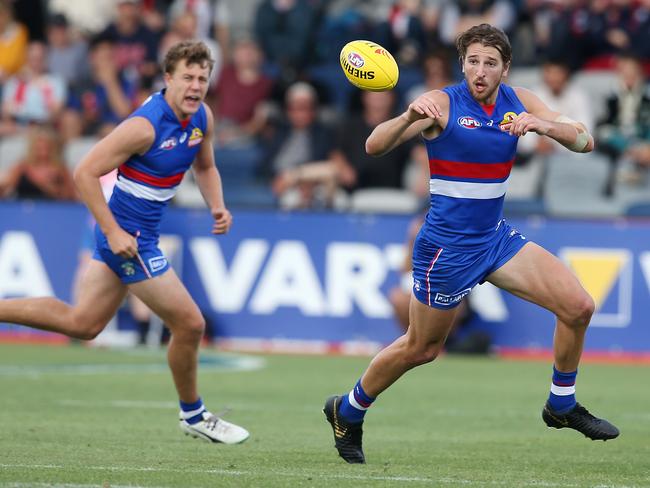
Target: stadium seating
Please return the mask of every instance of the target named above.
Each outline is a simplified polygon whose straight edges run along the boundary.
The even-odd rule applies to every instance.
[[[530,89],[540,83],[541,77],[541,69],[538,67],[518,67],[516,68],[512,68],[509,73],[507,83],[512,86],[528,88]]]
[[[5,171],[16,163],[25,155],[27,148],[27,137],[23,135],[17,135],[0,139],[0,173]]]
[[[604,196],[604,189],[609,173],[609,162],[607,158],[599,154],[590,154],[588,158],[568,153],[555,155],[549,158],[546,174],[544,180],[544,198],[549,213],[554,216],[571,217],[617,216],[622,214],[623,205],[621,201]]]
[[[605,100],[615,87],[618,81],[618,74],[613,71],[600,70],[596,71],[581,71],[576,74],[573,81],[578,88],[588,95],[595,120],[599,120],[604,114],[602,113],[606,110]]]
[[[508,191],[506,195],[506,200],[516,200],[535,199],[540,196],[541,189],[546,163],[546,158],[542,157],[532,157],[526,164],[513,166],[508,181]]]
[[[324,89],[327,100],[329,104],[335,107],[338,112],[343,113],[347,110],[352,92],[357,89],[352,84],[347,81],[338,63],[335,64],[330,63],[314,66],[308,69],[308,77]]]
[[[80,163],[83,158],[98,141],[100,139],[98,138],[90,136],[88,137],[82,137],[69,141],[64,148],[64,160],[71,171]]]
[[[350,211],[362,213],[416,213],[420,206],[419,200],[414,194],[406,190],[387,188],[370,188],[357,190],[351,195],[350,204]]]

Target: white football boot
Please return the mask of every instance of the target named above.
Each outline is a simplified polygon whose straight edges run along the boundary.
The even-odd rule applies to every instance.
[[[190,424],[181,417],[179,426],[186,435],[190,435],[195,438],[199,438],[211,442],[229,444],[236,444],[244,442],[250,435],[246,429],[232,423],[226,421],[207,411],[202,412],[203,420],[194,424]]]

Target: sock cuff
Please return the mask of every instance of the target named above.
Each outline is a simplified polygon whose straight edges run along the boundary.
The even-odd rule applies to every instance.
[[[562,372],[558,370],[553,365],[553,376],[552,380],[553,384],[560,386],[571,386],[575,385],[577,373],[577,370],[572,372]]]
[[[351,393],[352,393],[355,401],[360,405],[365,408],[367,408],[374,402],[375,398],[368,396],[361,385],[361,379],[356,384]]]
[[[199,397],[197,401],[192,403],[186,403],[182,401],[179,401],[180,407],[183,412],[192,412],[200,409],[203,407],[203,403],[201,397]]]

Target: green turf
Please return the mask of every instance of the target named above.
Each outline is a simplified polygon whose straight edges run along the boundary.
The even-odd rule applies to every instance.
[[[212,411],[231,406],[228,418],[247,427],[253,436],[240,446],[213,445],[183,436],[176,424],[177,408],[169,374],[164,369],[164,352],[98,350],[81,347],[43,347],[0,345],[0,487],[63,486],[68,488],[137,486],[148,487],[391,487],[395,486],[492,487],[650,487],[650,367],[584,364],[578,378],[579,400],[595,413],[604,415],[622,430],[621,438],[606,443],[589,441],[576,432],[546,429],[539,416],[550,381],[550,364],[511,362],[488,358],[445,357],[406,375],[377,401],[365,423],[366,466],[349,466],[336,456],[331,432],[320,409],[327,395],[350,389],[367,364],[368,358],[264,356],[262,369],[232,371],[232,355],[206,352],[201,372],[201,392]]]

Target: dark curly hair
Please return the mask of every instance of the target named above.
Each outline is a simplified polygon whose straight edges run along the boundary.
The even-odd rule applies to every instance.
[[[464,61],[468,47],[472,44],[479,43],[485,46],[493,47],[499,51],[504,65],[508,65],[511,61],[512,57],[512,49],[508,37],[502,30],[491,25],[484,23],[470,28],[459,35],[456,40],[456,46],[461,63]]]
[[[215,62],[211,56],[211,52],[205,43],[198,41],[182,41],[172,46],[167,53],[162,64],[164,73],[173,74],[179,61],[185,59],[187,65],[198,64],[202,67],[207,66],[211,72]]]

